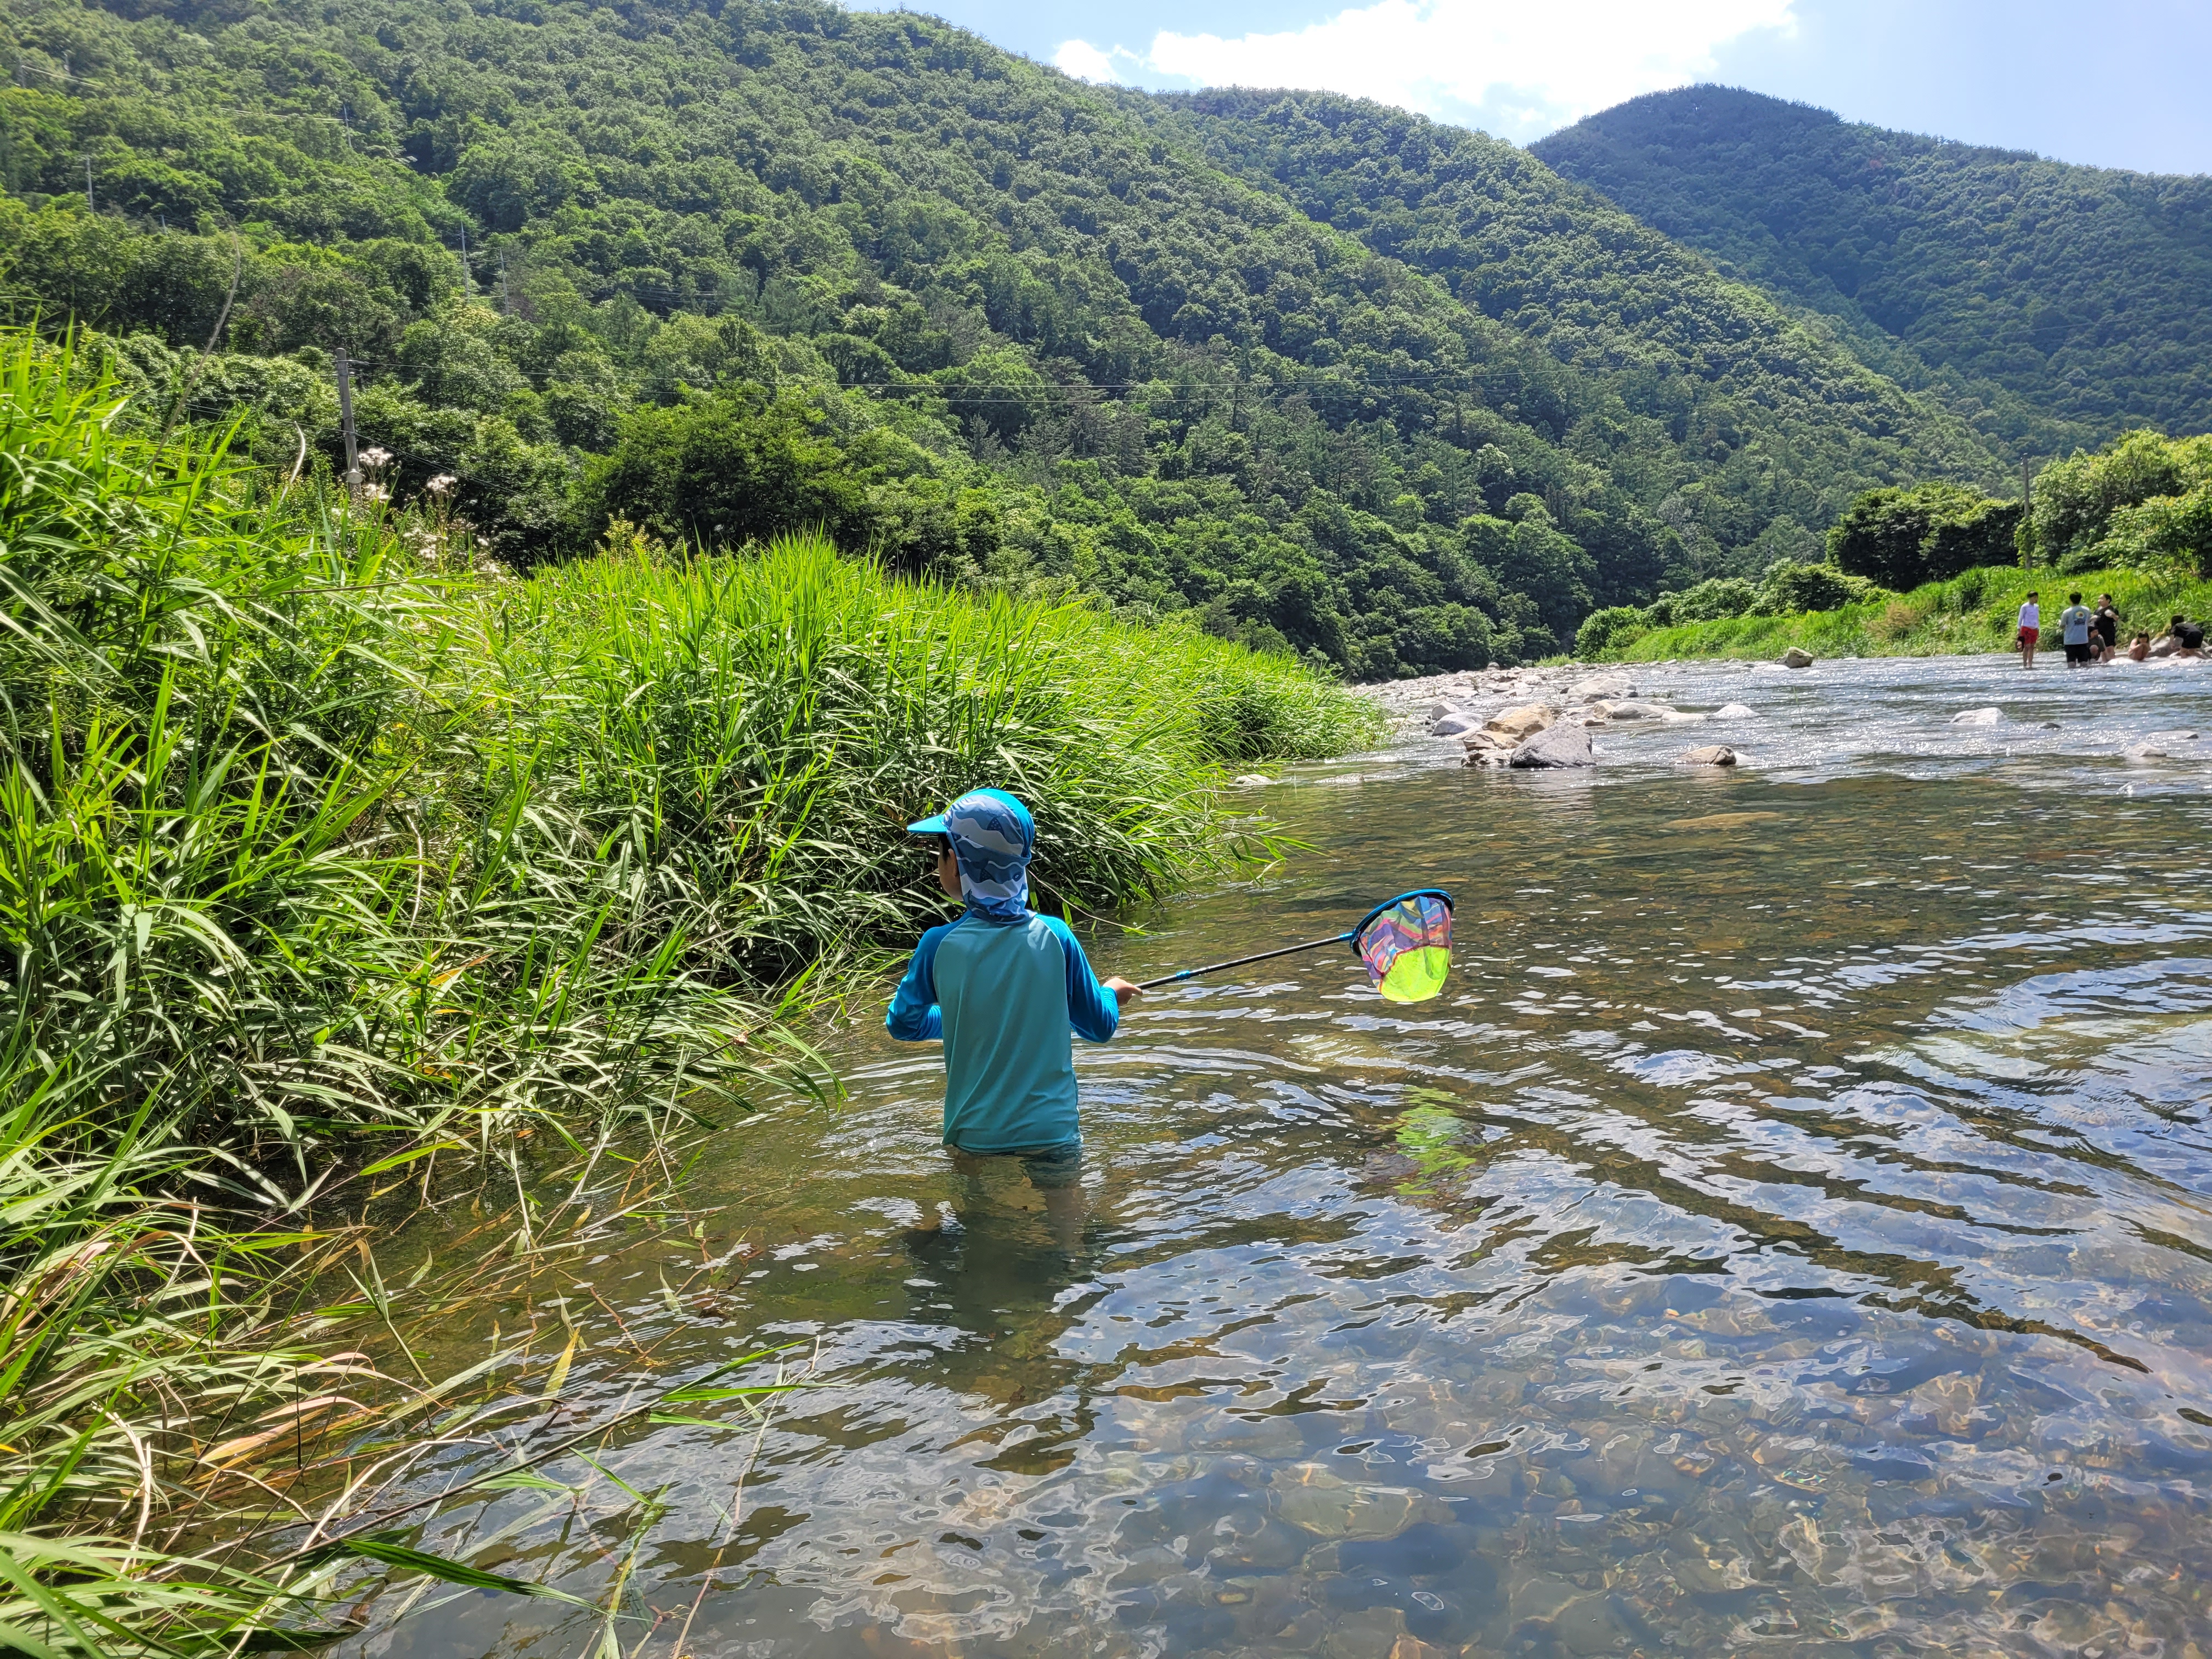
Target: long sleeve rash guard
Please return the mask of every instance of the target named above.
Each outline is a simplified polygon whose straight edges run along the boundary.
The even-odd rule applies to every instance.
[[[948,1145],[976,1153],[1025,1151],[1074,1144],[1079,1136],[1070,1031],[1091,1042],[1107,1042],[1118,1030],[1118,999],[1096,978],[1077,939],[1063,922],[1031,914],[1023,924],[1000,927],[969,915],[924,933],[888,1011],[885,1029],[899,1041],[944,1040],[946,1072],[943,1139]]]

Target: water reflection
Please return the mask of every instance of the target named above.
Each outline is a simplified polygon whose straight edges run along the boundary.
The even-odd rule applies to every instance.
[[[1535,781],[1449,769],[1429,745],[1327,770],[1272,802],[1319,847],[1312,858],[1146,918],[1146,937],[1098,944],[1101,970],[1148,974],[1352,915],[1389,890],[1435,883],[1459,894],[1460,957],[1444,1000],[1407,1010],[1376,1002],[1350,957],[1294,959],[1160,1000],[1085,1063],[1088,1223],[1071,1253],[1011,1167],[963,1192],[937,1147],[934,1067],[855,1030],[850,1106],[738,1128],[706,1178],[745,1238],[712,1317],[661,1297],[665,1246],[594,1263],[589,1280],[674,1374],[768,1333],[817,1338],[830,1386],[789,1407],[763,1439],[738,1547],[688,1641],[696,1654],[951,1654],[2188,1653],[2204,1648],[2212,1438],[2212,1152],[2203,1124],[2212,1061],[2204,766],[2174,751],[2151,775],[2121,752],[2142,727],[2212,720],[2179,675],[2131,708],[2107,674],[2027,687],[2036,753],[2004,755],[2002,732],[1938,724],[1990,696],[1984,672],[1916,663],[1775,684],[1765,765],[1715,778],[1624,747],[1594,779]],[[617,1449],[609,1467],[670,1504],[628,1595],[642,1617],[696,1595],[750,1431],[664,1427]],[[491,1595],[385,1630],[358,1646],[449,1654],[580,1648],[592,1624]],[[529,1567],[585,1597],[607,1593],[623,1514],[520,1534]],[[460,1552],[523,1513],[521,1495],[439,1522],[428,1539]],[[1697,670],[1672,695],[1757,702],[1736,679]]]

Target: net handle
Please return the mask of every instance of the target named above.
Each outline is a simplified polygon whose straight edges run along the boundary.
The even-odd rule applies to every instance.
[[[1355,929],[1346,933],[1288,946],[1190,969],[1138,983],[1137,989],[1148,990],[1188,980],[1223,969],[1316,949],[1354,939],[1358,930]]]
[[[1137,989],[1146,991],[1224,969],[1321,948],[1340,943],[1351,943],[1357,954],[1358,939],[1377,918],[1406,899],[1433,897],[1442,902],[1449,913],[1454,908],[1451,894],[1442,889],[1423,889],[1401,893],[1374,907],[1355,927],[1341,933],[1183,970],[1138,983]]]

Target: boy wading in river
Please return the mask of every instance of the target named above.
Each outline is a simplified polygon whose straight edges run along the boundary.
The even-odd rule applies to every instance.
[[[1139,995],[1139,987],[1120,977],[1098,981],[1073,932],[1061,921],[1029,911],[1027,869],[1035,847],[1035,823],[1021,802],[1002,790],[980,789],[963,794],[940,814],[908,826],[935,848],[935,875],[943,891],[967,905],[959,919],[925,933],[889,1008],[885,1029],[900,1041],[943,1040],[946,1077],[942,1138],[963,1177],[978,1176],[989,1157],[1018,1158],[1030,1182],[1043,1194],[1048,1221],[1062,1249],[1078,1248],[1083,1224],[1080,1140],[1071,1033],[1102,1043],[1115,1035],[1122,1004]]]

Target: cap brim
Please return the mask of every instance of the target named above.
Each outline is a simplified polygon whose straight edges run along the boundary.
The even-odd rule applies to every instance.
[[[949,836],[949,830],[945,817],[941,813],[911,823],[908,827],[910,834],[920,836]]]

